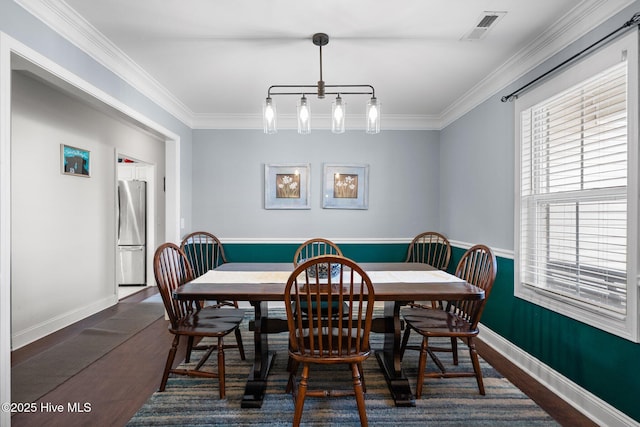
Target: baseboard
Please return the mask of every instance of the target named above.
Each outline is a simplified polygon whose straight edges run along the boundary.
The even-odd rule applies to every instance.
[[[12,350],[16,350],[63,328],[88,317],[100,311],[110,307],[118,303],[117,295],[112,295],[96,302],[76,310],[69,311],[46,321],[32,326],[24,330],[16,332],[12,335]]]
[[[640,427],[639,423],[596,396],[574,383],[551,368],[483,325],[481,325],[480,338],[506,358],[578,410],[600,425],[611,427]]]

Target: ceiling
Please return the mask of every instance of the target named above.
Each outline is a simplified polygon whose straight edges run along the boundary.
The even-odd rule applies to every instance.
[[[94,56],[131,82],[142,77],[149,82],[142,90],[192,127],[233,128],[261,128],[261,107],[270,85],[299,84],[314,85],[320,77],[319,50],[311,41],[313,33],[322,32],[329,34],[329,44],[323,48],[323,78],[326,84],[369,84],[374,86],[383,114],[382,128],[440,128],[491,95],[629,3],[623,0],[532,0],[406,0],[395,2],[384,0],[330,0],[316,1],[294,0],[107,0],[18,0],[23,4],[41,3],[53,7],[93,42]],[[343,96],[347,104],[347,128],[362,128],[367,96]],[[322,100],[310,96],[314,127],[328,127],[332,96]],[[296,96],[275,97],[281,127],[293,126]],[[487,12],[505,12],[480,39],[470,41],[465,37]]]

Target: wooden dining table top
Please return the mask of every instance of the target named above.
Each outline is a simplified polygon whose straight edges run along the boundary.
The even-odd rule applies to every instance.
[[[484,290],[467,283],[456,277],[440,271],[431,266],[421,263],[391,262],[379,263],[358,263],[370,276],[375,276],[379,272],[412,272],[413,276],[411,282],[395,281],[376,282],[372,277],[376,301],[461,300],[478,300],[484,298]],[[211,299],[245,301],[282,301],[286,282],[286,275],[278,275],[279,279],[273,283],[239,283],[235,281],[228,283],[224,283],[218,280],[214,281],[207,281],[206,273],[199,278],[181,286],[173,292],[173,297],[177,299]],[[294,268],[292,263],[226,263],[218,267],[213,271],[228,272],[292,272]],[[415,272],[427,272],[421,280],[420,273]],[[437,274],[437,280],[432,279]]]

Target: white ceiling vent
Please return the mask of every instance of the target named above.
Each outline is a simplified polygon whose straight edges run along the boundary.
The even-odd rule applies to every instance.
[[[494,27],[497,23],[507,12],[486,11],[478,18],[476,26],[473,28],[462,37],[462,40],[467,40],[472,41],[479,40],[485,37],[489,30]]]

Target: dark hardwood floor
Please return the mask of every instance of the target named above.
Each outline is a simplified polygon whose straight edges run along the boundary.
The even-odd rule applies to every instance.
[[[66,408],[67,402],[87,402],[91,404],[90,412],[53,414],[44,412],[29,414],[17,414],[12,417],[12,427],[31,426],[124,426],[137,411],[157,389],[172,336],[167,330],[167,321],[159,319],[121,345],[117,347],[37,401],[38,406],[42,403],[63,404]],[[478,342],[477,347],[481,356],[546,411],[563,426],[580,427],[591,427],[597,425],[532,378],[483,342]],[[117,305],[22,348],[12,352],[12,365],[17,364],[107,318],[128,304],[135,304],[157,292],[156,288],[148,288],[123,300]],[[184,359],[184,346],[175,359],[179,361]]]

